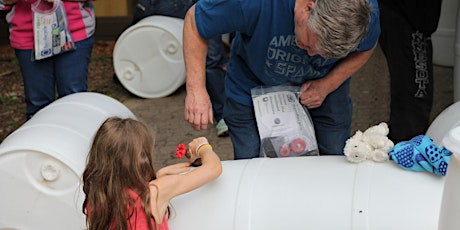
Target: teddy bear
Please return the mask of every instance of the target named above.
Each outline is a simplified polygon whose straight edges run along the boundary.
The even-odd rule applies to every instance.
[[[385,122],[381,122],[380,124],[372,126],[367,129],[363,132],[359,130],[351,137],[347,140],[344,149],[344,153],[348,161],[355,163],[358,163],[369,159],[378,162],[383,162],[388,160],[389,156],[388,154],[394,145],[394,144],[387,136],[389,132],[388,126]]]

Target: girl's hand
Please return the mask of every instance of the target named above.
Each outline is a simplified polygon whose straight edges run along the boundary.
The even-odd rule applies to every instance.
[[[191,154],[191,150],[189,149],[187,149],[186,145],[181,143],[181,145],[180,143],[176,149],[176,153],[175,154],[177,159],[180,159],[184,157],[185,156],[190,160],[192,155]],[[201,166],[201,158],[199,158],[195,157],[195,161],[191,162],[190,161],[190,165],[196,167]]]
[[[199,148],[203,147],[203,145],[209,144],[207,138],[203,137],[200,137],[196,138],[191,142],[188,144],[191,156],[190,157],[190,163],[196,162],[194,161],[199,158],[201,157],[197,155],[200,153],[198,152]]]

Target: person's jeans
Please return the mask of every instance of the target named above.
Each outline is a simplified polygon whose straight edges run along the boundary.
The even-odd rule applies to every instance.
[[[310,109],[309,113],[312,119],[314,126],[320,155],[344,155],[343,150],[346,140],[350,138],[352,118],[352,112],[353,108],[350,96],[350,77],[337,89],[328,95],[321,106],[321,107],[314,109]]]
[[[185,15],[188,10],[197,0],[137,0],[137,3],[134,12],[132,24],[136,23],[140,20],[146,17],[154,15],[158,15],[167,16],[184,19]]]
[[[213,38],[208,41],[208,51],[206,59],[206,87],[211,100],[213,110],[213,114],[214,118],[217,122],[223,117],[223,110],[224,104],[226,100],[225,86],[225,78],[226,72],[224,68],[227,62],[227,58],[225,50],[223,45],[221,35]]]
[[[243,159],[247,159],[259,157],[260,141],[255,115],[253,107],[248,106],[238,103],[232,99],[227,98],[224,108],[224,119],[229,129],[229,134],[233,145],[234,151],[234,160]]]
[[[343,150],[346,140],[350,137],[352,116],[352,104],[349,95],[350,91],[349,87],[350,79],[348,79],[336,90],[327,96],[321,107],[309,110],[314,126],[320,155],[343,155]],[[224,107],[224,119],[229,129],[229,132],[234,149],[234,159],[247,159],[259,157],[260,153],[260,139],[258,131],[257,124],[253,107],[240,104],[228,97]]]
[[[16,49],[15,54],[18,59],[23,79],[26,105],[26,116],[28,120],[37,112],[41,109],[54,101],[58,97],[62,97],[74,93],[87,91],[87,83],[88,69],[95,37],[91,37],[75,43],[76,49],[59,55],[50,57],[42,60],[32,60],[33,50],[22,50]]]

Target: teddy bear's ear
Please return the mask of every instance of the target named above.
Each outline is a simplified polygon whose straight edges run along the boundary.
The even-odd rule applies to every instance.
[[[378,125],[382,127],[382,129],[386,132],[384,133],[388,133],[389,129],[388,124],[386,122],[382,122]]]

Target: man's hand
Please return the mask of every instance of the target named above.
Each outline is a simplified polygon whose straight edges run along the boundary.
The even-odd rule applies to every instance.
[[[213,115],[211,102],[209,96],[205,90],[201,90],[203,91],[187,93],[185,100],[185,120],[196,130],[203,130],[207,129],[207,125],[213,123]]]
[[[328,89],[323,83],[323,82],[325,82],[320,79],[316,80],[308,81],[301,86],[300,91],[300,95],[299,99],[301,104],[305,105],[307,108],[311,109],[320,107],[327,96],[330,93]]]

